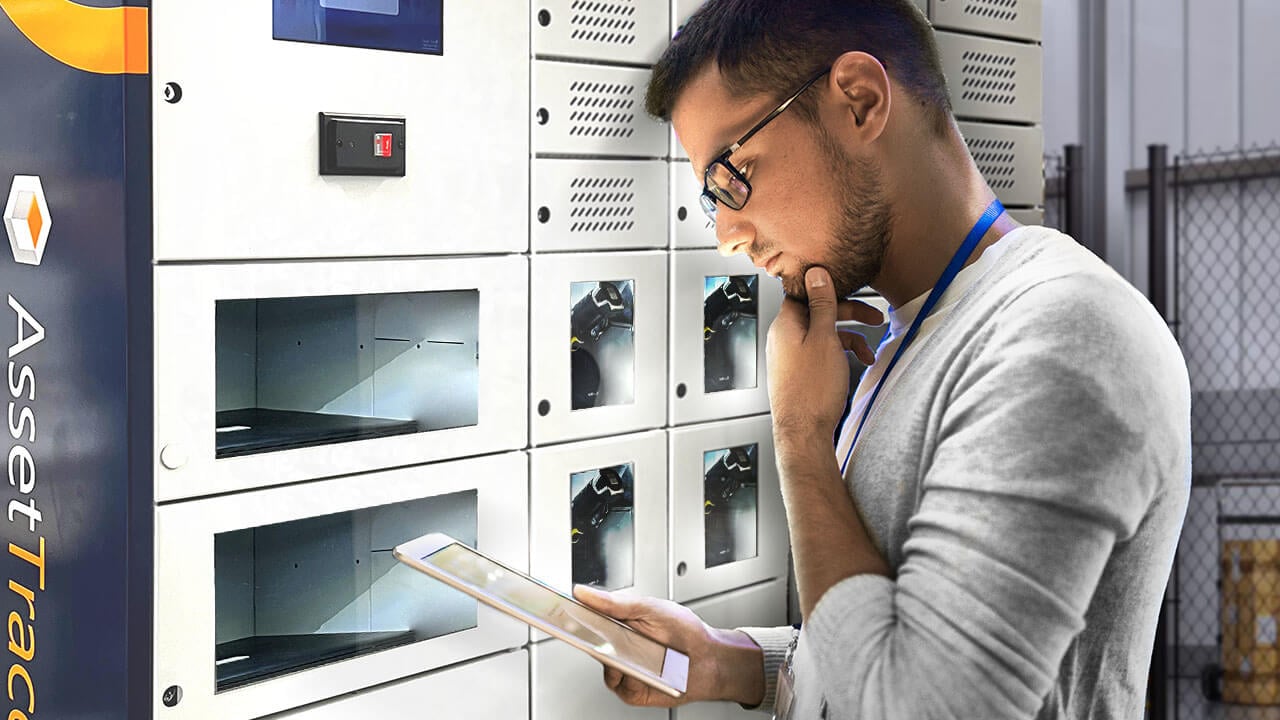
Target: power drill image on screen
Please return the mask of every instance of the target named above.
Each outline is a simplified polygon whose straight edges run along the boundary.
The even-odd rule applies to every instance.
[[[607,348],[617,357],[620,348],[625,347],[634,352],[634,299],[631,281],[614,282],[600,281],[571,307],[571,407],[575,410],[632,401],[633,391],[634,376],[627,377],[602,358]],[[589,283],[573,283],[573,296],[578,294],[578,288]],[[626,369],[633,371],[634,359]]]
[[[755,369],[757,314],[757,275],[714,278],[722,281],[704,298],[704,391],[708,393],[756,386]],[[741,354],[749,349],[750,357],[735,357],[735,353]],[[750,377],[738,377],[740,373],[745,375],[744,367],[750,369]]]
[[[714,460],[704,475],[705,558],[708,568],[757,556],[758,474],[756,460],[758,445],[752,444],[706,453],[704,462]]]
[[[585,485],[572,496],[571,507],[572,579],[574,583],[589,584],[612,590],[632,586],[634,558],[634,477],[631,463],[574,475],[574,487],[580,478],[587,478]]]

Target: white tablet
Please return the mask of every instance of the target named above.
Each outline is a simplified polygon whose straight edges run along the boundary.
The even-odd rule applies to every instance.
[[[592,609],[528,576],[511,569],[446,535],[437,533],[424,536],[397,546],[393,555],[400,561],[587,653],[599,661],[633,677],[673,697],[682,697],[687,687],[688,657],[641,634],[622,623]]]

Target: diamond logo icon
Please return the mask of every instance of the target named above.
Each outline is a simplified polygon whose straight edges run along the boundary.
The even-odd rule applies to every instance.
[[[4,223],[15,262],[38,266],[41,262],[47,243],[49,233],[52,223],[42,185],[39,176],[17,175],[13,180],[4,212]]]

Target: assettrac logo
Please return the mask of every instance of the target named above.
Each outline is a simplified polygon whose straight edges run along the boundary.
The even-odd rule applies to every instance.
[[[43,258],[52,222],[39,176],[17,175],[13,181],[4,212],[4,222],[14,260],[19,263],[38,266]]]

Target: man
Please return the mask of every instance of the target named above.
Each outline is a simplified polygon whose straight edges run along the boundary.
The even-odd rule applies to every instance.
[[[789,296],[768,335],[768,378],[778,459],[804,628],[716,630],[672,603],[580,590],[580,599],[691,655],[688,701],[722,698],[794,718],[1140,718],[1156,622],[1190,488],[1189,390],[1185,364],[1163,321],[1131,285],[1072,240],[1050,229],[1019,226],[995,204],[955,125],[930,27],[909,0],[710,0],[683,28],[655,68],[647,99],[650,113],[670,118],[701,179],[723,253],[745,253],[781,281]],[[836,331],[836,320],[875,321],[866,307],[839,300],[867,283],[891,303],[890,331],[847,409],[850,348],[870,361],[866,347]],[[629,704],[664,705],[669,699],[608,671],[605,682]]]

